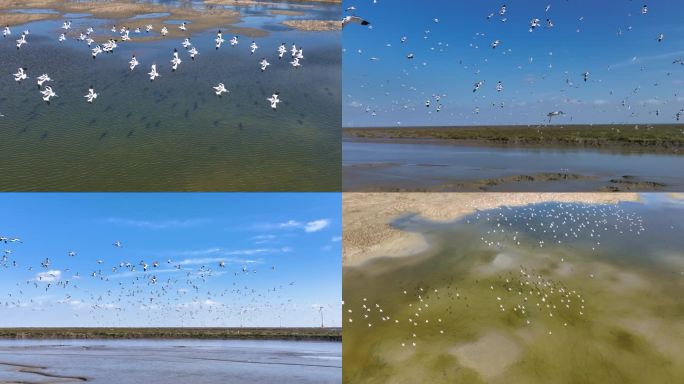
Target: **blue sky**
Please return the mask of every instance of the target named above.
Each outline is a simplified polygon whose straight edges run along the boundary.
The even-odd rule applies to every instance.
[[[323,306],[325,325],[340,326],[341,284],[341,194],[306,193],[296,194],[212,194],[208,193],[90,194],[4,194],[0,198],[4,213],[0,228],[0,236],[21,238],[22,243],[2,243],[5,258],[0,264],[1,313],[0,326],[241,326],[320,326],[319,306]],[[46,257],[50,259],[49,267],[40,267]],[[144,272],[141,260],[149,265]],[[113,246],[116,241],[121,241],[121,247]]]
[[[402,0],[344,0],[344,7],[356,6],[354,13],[371,22],[371,28],[355,25],[346,26],[343,35],[343,126],[537,124],[547,122],[546,114],[559,109],[567,114],[555,119],[554,123],[675,123],[675,115],[684,105],[684,94],[678,93],[684,83],[684,66],[672,62],[684,56],[684,26],[681,22],[684,1],[647,1],[648,13],[642,14],[643,2],[626,0],[602,1],[576,0],[477,1],[429,0],[419,2]],[[540,19],[542,25],[529,33],[529,23],[534,18]],[[474,83],[486,81],[477,92],[473,92]],[[498,14],[503,3],[507,5],[504,17]],[[499,81],[503,84],[503,92],[495,90]],[[554,23],[552,29],[545,26],[548,18]],[[589,71],[588,82],[583,82],[583,73]],[[500,43],[494,50],[490,44],[499,39]],[[439,104],[431,95],[442,95]],[[431,108],[424,106],[427,99],[431,99]],[[414,60],[406,59],[409,53],[414,53]],[[435,111],[438,104],[443,105],[440,112]],[[399,41],[404,35],[407,39],[404,44]],[[658,43],[661,32],[665,39]]]

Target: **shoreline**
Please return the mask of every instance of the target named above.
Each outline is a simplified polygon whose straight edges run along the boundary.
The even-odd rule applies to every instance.
[[[48,340],[53,339],[74,340],[97,339],[116,339],[120,340],[143,339],[174,339],[237,340],[274,340],[297,341],[342,341],[342,328],[178,328],[174,327],[152,328],[119,328],[115,327],[61,328],[46,328],[0,328],[0,340],[34,340],[39,339]]]
[[[427,220],[442,222],[456,221],[478,210],[493,209],[502,206],[519,206],[554,201],[568,203],[613,204],[625,201],[639,201],[640,197],[637,193],[521,193],[514,194],[504,193],[413,193],[343,193],[343,267],[358,267],[371,260],[383,257],[409,257],[430,250],[426,240],[421,234],[402,231],[392,227],[391,222],[404,214],[416,214]]]
[[[577,125],[573,126],[493,126],[471,127],[417,127],[395,128],[343,128],[343,141],[351,142],[372,143],[424,144],[480,147],[578,150],[590,150],[635,153],[676,154],[684,154],[684,136],[681,131],[681,127],[674,125],[603,125],[598,126]]]

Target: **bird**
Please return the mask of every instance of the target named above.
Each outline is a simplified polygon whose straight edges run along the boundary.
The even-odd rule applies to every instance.
[[[189,39],[190,38],[185,38],[183,42],[182,41],[182,46],[187,49],[188,47],[192,45],[192,44]]]
[[[219,83],[218,85],[213,87],[214,91],[215,89],[215,94],[220,97],[223,93],[227,93],[230,92],[226,89],[224,84],[223,83]]]
[[[66,36],[63,32],[58,38],[58,41],[61,42],[65,41],[66,40]]]
[[[162,36],[166,36],[168,34],[168,30],[166,26],[163,26],[161,30],[160,31],[160,32]]]
[[[49,86],[45,86],[44,90],[43,90],[40,92],[43,96],[43,100],[47,103],[49,104],[51,98],[59,96],[53,91],[53,89]]]
[[[67,21],[63,22],[63,24],[61,28],[65,30],[67,30],[71,29],[71,21]]]
[[[286,43],[282,43],[278,48],[278,53],[279,59],[283,59],[282,58],[287,51],[285,44]]]
[[[156,64],[152,64],[151,66],[151,70],[148,74],[150,75],[150,80],[153,81],[158,77],[162,76],[157,72]]]
[[[137,59],[136,58],[135,54],[133,54],[131,59],[129,62],[129,67],[130,71],[133,71],[135,67],[139,65],[139,63]]]
[[[27,72],[27,68],[19,68],[17,72],[17,73],[14,74],[15,80],[16,82],[20,82],[23,80],[29,79],[28,78]]]
[[[89,88],[88,92],[84,97],[87,101],[89,103],[93,103],[93,102],[98,96],[98,95],[94,90],[93,86],[91,85]]]
[[[186,22],[182,22],[180,26],[178,28],[183,31],[186,31],[187,30],[186,26]]]
[[[222,38],[222,34],[221,30],[218,30],[217,35],[217,36],[215,39],[216,46],[216,50],[218,50],[221,46],[223,42],[225,42],[226,41]]]
[[[290,63],[294,68],[301,67],[301,65],[299,61],[299,58],[294,58]]]
[[[7,37],[7,36],[11,35],[11,31],[9,27],[9,25],[6,25],[3,30],[3,37]]]
[[[562,115],[564,115],[564,112],[562,111],[552,111],[547,114],[547,116],[549,119],[549,123],[550,123],[552,118],[555,117]]]
[[[18,51],[20,49],[22,45],[27,44],[26,35],[27,34],[22,33],[19,39],[16,40],[16,45]]]
[[[230,42],[229,40],[231,46],[235,46],[239,44],[238,37],[239,36],[233,36],[230,40]]]
[[[279,93],[277,92],[275,92],[271,97],[267,98],[267,102],[268,100],[270,104],[272,109],[275,110],[277,109],[277,105],[282,101],[279,98]]]
[[[479,81],[474,84],[473,93],[480,89],[480,88],[485,82],[486,81],[483,80]]]
[[[43,74],[37,78],[37,84],[40,89],[45,82],[49,82],[53,80],[47,75],[49,74]]]
[[[194,47],[193,47],[187,52],[189,53],[192,60],[194,61],[196,56],[197,55],[199,54],[198,50]]]
[[[254,42],[256,41],[252,41],[251,45],[250,43],[250,48],[251,54],[254,54],[257,49],[258,49],[258,45]]]
[[[259,64],[260,64],[261,68],[261,70],[263,73],[270,64],[266,59],[267,58],[262,58],[262,59]]]
[[[117,242],[116,240],[113,244],[113,246],[118,248],[122,247],[122,243],[121,242],[117,240]]]
[[[172,65],[172,71],[176,71],[179,65],[182,61],[179,56],[177,49],[174,48],[173,55],[173,57],[171,61]]]
[[[365,26],[370,25],[370,22],[367,21],[357,16],[351,15],[347,16],[345,16],[342,20],[342,26],[343,28],[350,24],[357,24]]]

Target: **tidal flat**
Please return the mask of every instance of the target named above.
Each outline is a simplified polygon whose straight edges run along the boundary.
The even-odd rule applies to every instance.
[[[436,221],[416,213],[397,213],[391,224],[395,231],[413,233],[425,239],[428,249],[397,258],[392,253],[376,254],[361,263],[347,263],[344,268],[343,307],[344,366],[343,383],[404,383],[423,382],[446,383],[612,383],[675,382],[684,375],[684,307],[680,299],[684,293],[684,241],[682,237],[684,204],[678,195],[650,193],[608,202],[559,201],[550,196],[547,200],[520,205],[515,196],[545,194],[516,194],[511,196],[512,205],[472,207],[473,211],[452,221]],[[454,210],[444,205],[432,207],[434,212]],[[395,194],[397,202],[412,198],[408,194]],[[365,204],[372,204],[372,194],[367,194]],[[387,199],[392,194],[377,194]]]

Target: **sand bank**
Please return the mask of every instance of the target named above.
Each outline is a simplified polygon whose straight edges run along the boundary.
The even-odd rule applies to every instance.
[[[299,30],[306,31],[339,31],[342,29],[342,25],[341,21],[327,20],[285,20],[282,24]]]
[[[414,213],[433,221],[453,221],[479,210],[492,209],[501,206],[519,206],[550,201],[607,204],[623,201],[637,201],[640,197],[634,193],[608,194],[604,193],[430,193],[344,193],[343,198],[343,266],[354,266],[376,257],[399,256],[408,256],[427,250],[427,243],[421,235],[398,230],[391,227],[390,223],[399,216]]]

